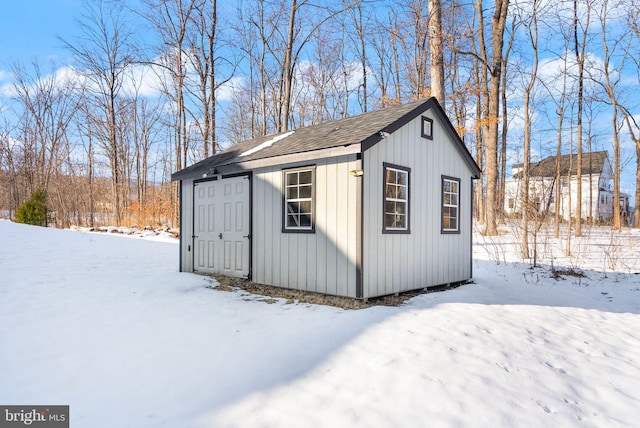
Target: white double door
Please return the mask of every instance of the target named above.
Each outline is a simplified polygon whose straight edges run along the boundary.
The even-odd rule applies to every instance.
[[[216,273],[236,277],[249,277],[250,227],[249,205],[250,180],[248,176],[241,176],[209,181],[198,182],[194,184],[194,271],[209,273]]]

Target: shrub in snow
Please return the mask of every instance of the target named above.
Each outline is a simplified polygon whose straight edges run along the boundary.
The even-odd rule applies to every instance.
[[[49,221],[49,211],[48,209],[45,190],[39,189],[32,194],[30,199],[26,201],[16,209],[15,222],[40,226],[47,226]]]

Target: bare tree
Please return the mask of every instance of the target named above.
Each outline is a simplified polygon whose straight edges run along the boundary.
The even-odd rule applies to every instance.
[[[286,37],[284,47],[284,57],[280,71],[279,92],[280,97],[276,104],[277,118],[277,128],[279,132],[288,131],[292,104],[294,77],[301,53],[317,31],[327,22],[351,7],[350,5],[335,7],[312,3],[308,0],[304,0],[299,3],[295,0],[291,0]],[[312,9],[307,15],[310,25],[303,29],[300,25],[300,10],[303,6]]]
[[[363,12],[363,6],[362,2],[358,2],[350,9],[347,0],[343,0],[345,7],[349,12],[352,21],[356,39],[352,42],[355,48],[356,56],[359,60],[360,70],[362,74],[362,83],[360,87],[362,91],[359,97],[361,105],[362,112],[368,112],[369,91],[368,80],[368,61],[367,47],[368,37],[367,30],[370,14],[366,16]]]
[[[488,111],[482,120],[484,127],[483,135],[486,164],[485,171],[486,183],[485,216],[485,224],[484,233],[489,236],[497,235],[498,169],[498,154],[500,103],[500,88],[502,75],[504,36],[508,12],[509,0],[496,0],[494,8],[491,29],[491,59],[489,55],[484,40],[485,35],[484,28],[484,6],[482,0],[477,0],[476,5],[478,16],[478,25],[477,32],[481,47],[478,58],[489,73],[489,86],[487,92],[488,96],[486,102]]]
[[[508,74],[510,57],[516,37],[516,29],[517,17],[514,16],[512,20],[511,25],[508,44],[504,54],[502,77],[504,84],[501,85],[501,96],[502,118],[501,122],[502,126],[500,138],[501,145],[499,153],[499,157],[500,172],[498,177],[499,191],[498,205],[502,211],[504,207],[506,180],[507,160],[507,154],[509,119],[508,112],[507,91],[509,87],[508,83]]]
[[[625,123],[626,122],[630,137],[634,143],[635,149],[637,166],[635,176],[636,192],[635,197],[634,220],[633,226],[636,228],[640,228],[640,192],[636,189],[640,189],[640,125],[629,111],[621,105]]]
[[[537,79],[537,74],[539,62],[538,43],[539,36],[538,31],[538,14],[539,0],[534,0],[527,6],[531,6],[531,10],[524,11],[516,1],[516,5],[519,17],[526,31],[531,47],[530,53],[532,59],[531,70],[529,74],[529,79],[525,87],[523,104],[524,128],[524,158],[522,174],[523,175],[522,206],[522,252],[523,258],[530,259],[528,236],[529,233],[528,228],[529,218],[532,210],[530,204],[530,160],[532,117],[530,110],[531,106],[531,100]],[[534,205],[534,209],[537,216],[538,208]]]
[[[144,15],[153,26],[161,38],[163,49],[160,53],[159,60],[154,62],[169,73],[169,82],[165,82],[164,89],[166,94],[174,105],[174,117],[173,121],[174,131],[173,139],[175,143],[176,161],[176,168],[180,169],[187,166],[188,161],[189,143],[187,117],[185,99],[185,81],[187,77],[187,55],[186,50],[188,46],[187,38],[188,34],[188,27],[191,22],[195,7],[198,0],[144,0],[147,8]]]
[[[632,38],[628,28],[613,35],[609,27],[612,20],[622,22],[621,10],[610,9],[609,0],[603,0],[600,9],[596,11],[600,23],[603,57],[603,68],[601,72],[604,78],[604,83],[600,79],[595,79],[602,87],[606,94],[607,100],[611,107],[612,112],[611,125],[611,130],[613,134],[613,150],[614,154],[613,167],[613,227],[617,230],[621,230],[620,195],[620,176],[621,172],[620,147],[620,132],[621,124],[618,118],[620,108],[618,88],[622,78],[622,71],[625,67],[625,63],[628,56]],[[617,68],[613,63],[617,61]],[[626,10],[622,13],[626,14]]]
[[[191,109],[187,108],[198,129],[202,145],[202,154],[205,158],[215,153],[217,149],[216,127],[217,97],[217,91],[232,79],[238,60],[230,56],[222,54],[219,50],[223,45],[220,36],[217,0],[200,0],[194,4],[191,16],[192,24],[186,33],[188,49],[188,62],[195,75],[192,83],[187,78],[186,89],[196,100],[195,104]]]
[[[379,88],[380,92],[377,104],[383,107],[399,103],[401,99],[400,80],[398,29],[398,17],[395,8],[388,11],[386,15],[377,19],[375,27],[377,29],[372,35],[371,45],[376,57],[372,58],[373,66],[372,65],[373,78]]]
[[[630,135],[635,145],[636,161],[635,184],[635,190],[634,227],[640,228],[640,191],[637,190],[640,189],[640,125],[634,119],[633,114],[627,109],[623,107],[623,114],[629,130]],[[640,42],[640,2],[634,0],[630,6],[628,17],[629,28],[636,41],[636,48]],[[640,83],[640,49],[637,49],[635,53],[631,57],[634,63],[639,85]]]
[[[89,102],[91,106],[90,112],[97,126],[94,135],[107,153],[111,173],[114,222],[119,225],[123,216],[122,187],[129,184],[121,182],[122,156],[121,149],[123,142],[119,140],[118,119],[125,72],[134,59],[134,49],[132,45],[132,34],[128,28],[123,8],[113,6],[113,3],[105,0],[85,1],[83,19],[78,22],[82,35],[75,43],[65,42],[67,46],[73,53],[80,71],[90,83]]]
[[[29,73],[20,63],[15,63],[12,67],[13,83],[15,98],[19,105],[20,117],[20,138],[25,149],[24,160],[25,173],[27,180],[27,188],[30,193],[40,188],[48,192],[51,179],[62,165],[68,143],[67,130],[76,110],[75,99],[73,95],[75,83],[71,77],[57,76],[53,69],[48,75],[43,74],[38,63],[34,62],[32,66],[33,72]]]
[[[574,38],[574,48],[578,72],[578,92],[577,131],[577,170],[576,208],[575,235],[578,237],[582,236],[582,153],[583,131],[582,122],[583,118],[584,74],[584,68],[586,55],[587,37],[589,33],[591,7],[590,0],[585,2],[586,8],[586,16],[584,20],[580,20],[578,14],[578,1],[574,0],[573,4],[574,20],[573,24]],[[583,29],[579,35],[579,28]],[[582,39],[580,42],[580,35]]]

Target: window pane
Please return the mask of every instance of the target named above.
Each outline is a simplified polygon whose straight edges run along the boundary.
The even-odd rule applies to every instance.
[[[446,192],[443,196],[443,203],[446,205],[450,205],[451,203],[451,194],[447,193]]]
[[[299,198],[311,198],[312,190],[312,186],[310,185],[300,185],[299,190]]]
[[[407,188],[408,187],[403,186],[398,186],[397,190],[397,194],[396,198],[404,200],[408,199],[407,198],[406,194]]]
[[[431,136],[431,123],[428,121],[424,120],[423,123],[423,134],[426,136]]]
[[[443,185],[443,192],[446,192],[450,193],[451,191],[451,182],[447,180],[444,180]]]
[[[406,204],[403,202],[400,202],[396,203],[396,211],[394,211],[398,214],[403,214],[403,216],[406,212],[405,207],[406,209]]]
[[[291,214],[294,214],[299,212],[299,203],[297,202],[288,202],[287,205],[287,212]]]
[[[398,179],[397,183],[399,184],[406,185],[407,183],[407,173],[401,172],[397,172],[397,179]]]
[[[312,172],[310,171],[303,171],[299,172],[299,183],[302,184],[311,184],[312,182]]]
[[[395,215],[391,214],[386,214],[385,217],[385,227],[388,228],[392,228],[394,227]]]
[[[311,215],[309,214],[302,214],[299,216],[300,226],[303,227],[310,227],[311,225]]]
[[[396,186],[395,186],[391,184],[387,184],[385,194],[387,198],[395,198],[396,196]]]
[[[298,187],[287,187],[287,199],[297,199],[298,197]]]
[[[298,227],[299,225],[299,219],[298,215],[293,214],[289,214],[288,216],[287,214],[287,226],[290,227]]]
[[[393,201],[386,201],[385,204],[385,213],[389,213],[390,214],[395,212],[395,202]]]
[[[298,184],[298,173],[296,172],[290,172],[292,173],[287,173],[287,185],[294,185]]]
[[[395,171],[388,169],[386,172],[386,182],[389,183],[396,183],[396,176]]]
[[[456,193],[458,192],[458,183],[452,181],[451,184],[451,192]]]
[[[311,214],[312,202],[310,201],[301,201],[303,202],[299,202],[299,211],[300,213]]]

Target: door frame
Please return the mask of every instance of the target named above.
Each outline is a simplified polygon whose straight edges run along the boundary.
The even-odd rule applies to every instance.
[[[195,204],[196,199],[195,196],[196,183],[215,181],[221,181],[225,179],[232,178],[245,177],[249,180],[248,191],[248,208],[249,212],[248,229],[248,273],[245,279],[252,280],[253,254],[253,175],[251,171],[250,171],[231,174],[220,174],[205,178],[197,179],[193,181],[192,189],[192,204],[191,209],[192,213],[191,246],[195,251],[195,240],[196,236],[195,234],[196,222],[195,213],[196,215]],[[191,270],[195,272],[196,257],[193,253]]]

